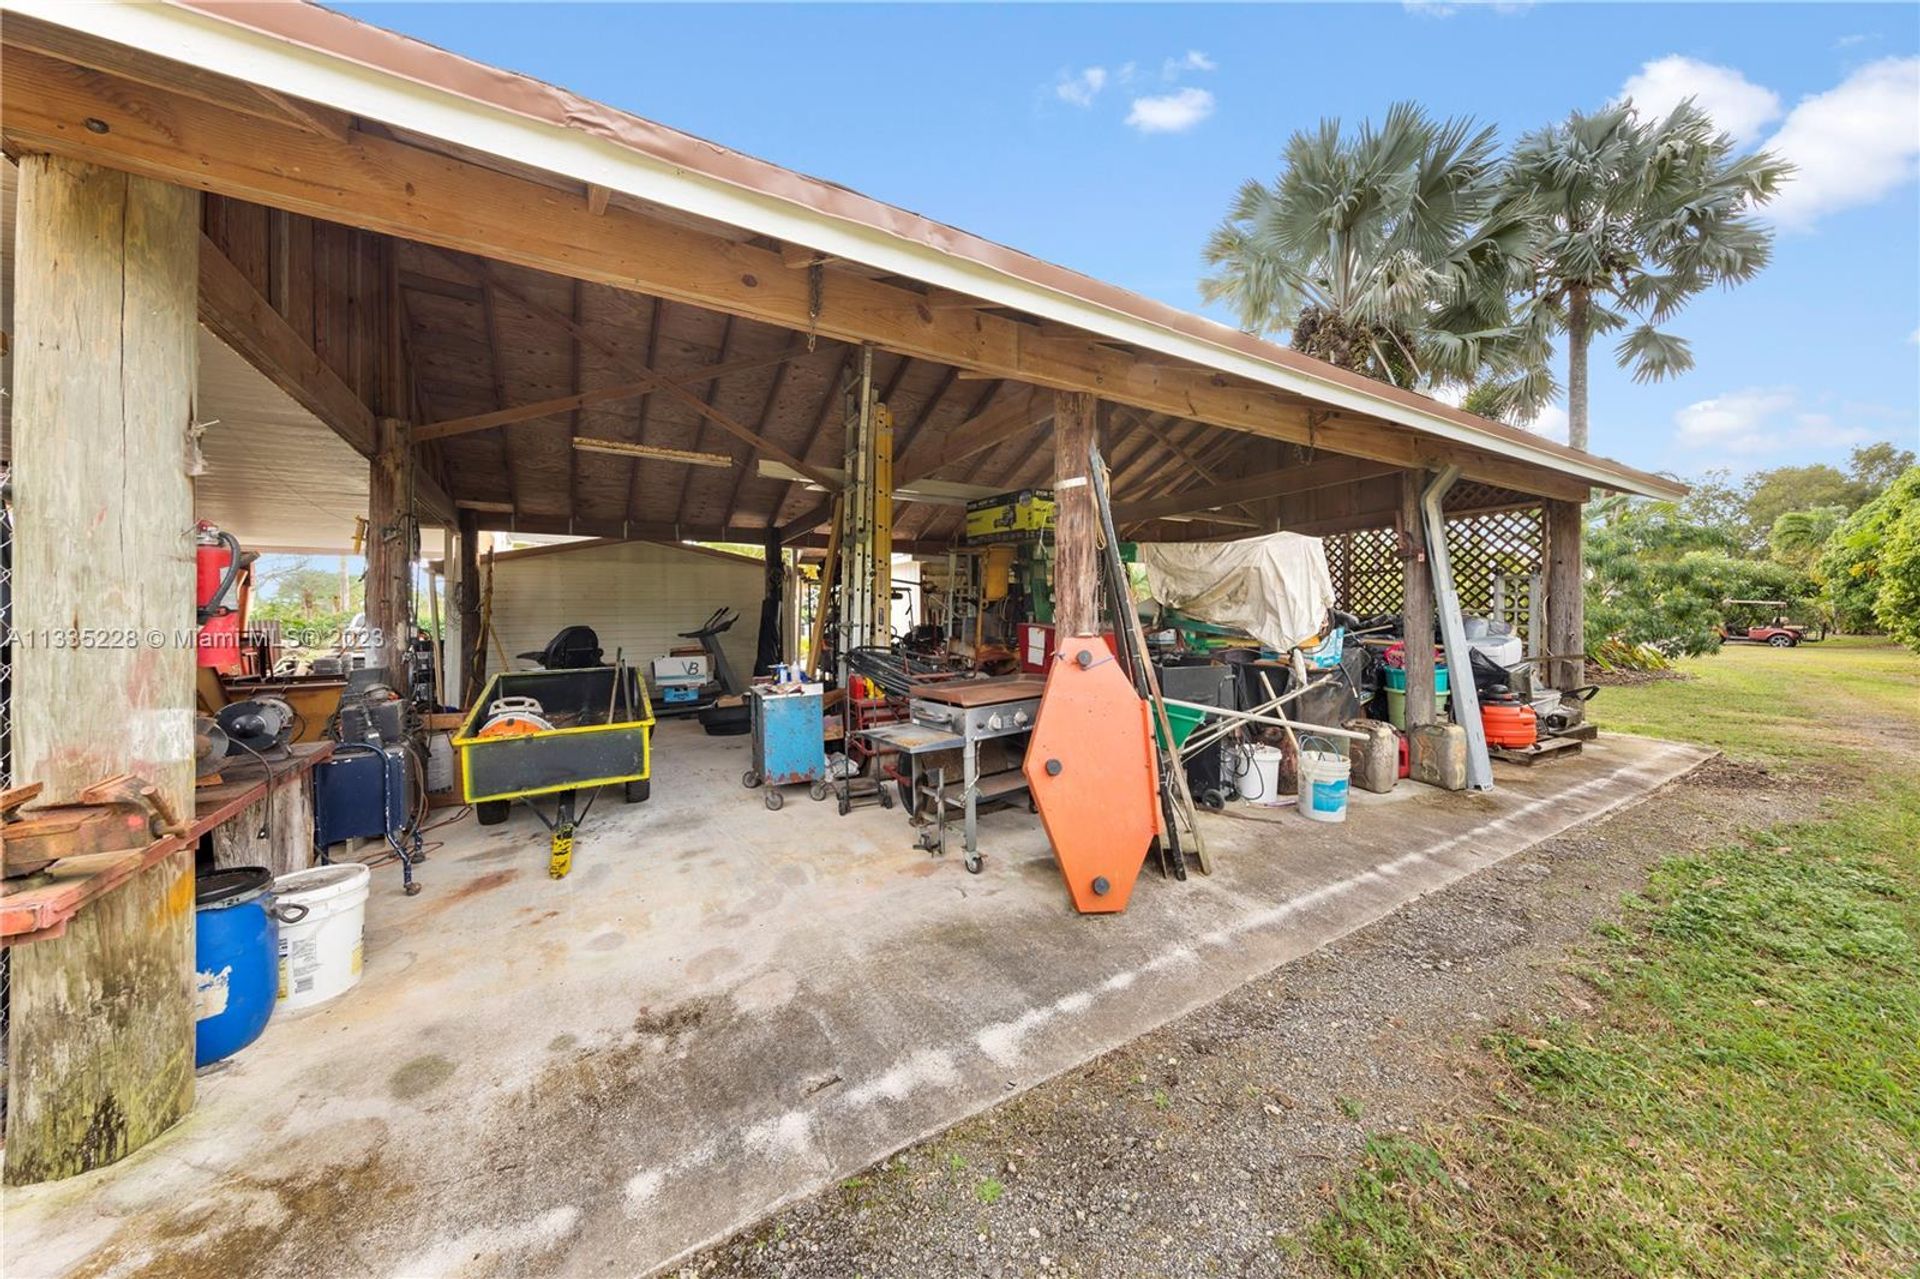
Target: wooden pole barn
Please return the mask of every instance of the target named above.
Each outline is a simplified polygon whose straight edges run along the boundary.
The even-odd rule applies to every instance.
[[[0,81],[0,134],[20,176],[13,451],[20,547],[18,624],[185,627],[191,623],[193,484],[187,473],[196,320],[367,460],[368,616],[399,656],[409,622],[408,579],[421,524],[456,528],[454,600],[467,693],[481,664],[479,535],[488,531],[797,545],[821,540],[837,484],[843,382],[865,347],[896,428],[896,485],[941,479],[1000,490],[1051,484],[1061,495],[1054,595],[1071,630],[1098,624],[1098,560],[1083,474],[1098,423],[1124,537],[1200,541],[1277,529],[1336,535],[1401,530],[1395,565],[1410,613],[1431,612],[1413,504],[1426,471],[1460,466],[1461,514],[1542,510],[1553,652],[1580,648],[1579,506],[1597,489],[1674,496],[1675,484],[1348,373],[924,219],[321,9],[306,6],[90,5],[10,0]],[[64,1176],[123,1157],[174,1122],[191,1104],[191,864],[183,852],[89,907],[62,935],[14,948],[6,1179],[18,1183]],[[56,798],[110,770],[136,771],[180,798],[190,784],[191,654],[162,649],[23,654],[16,717],[20,773]],[[901,493],[895,547],[934,550],[957,540],[962,511]]]

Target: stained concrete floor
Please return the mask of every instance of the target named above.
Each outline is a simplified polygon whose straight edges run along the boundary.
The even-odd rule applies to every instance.
[[[653,800],[630,807],[605,794],[582,830],[570,879],[545,877],[545,830],[525,812],[498,828],[459,822],[421,870],[424,893],[404,898],[394,866],[375,872],[362,985],[330,1006],[276,1018],[258,1044],[201,1076],[195,1111],[164,1138],[109,1170],[6,1195],[6,1274],[20,1276],[641,1274],[1049,1076],[1093,1057],[1451,882],[1649,793],[1706,758],[1692,747],[1614,736],[1535,771],[1501,768],[1495,793],[1453,796],[1405,783],[1389,796],[1359,795],[1345,826],[1318,826],[1287,810],[1206,817],[1218,873],[1172,884],[1147,871],[1122,917],[1074,917],[1037,822],[1021,808],[983,816],[984,875],[916,850],[902,814],[867,807],[844,819],[796,790],[777,814],[740,786],[745,739],[709,739],[685,722],[657,733]]]

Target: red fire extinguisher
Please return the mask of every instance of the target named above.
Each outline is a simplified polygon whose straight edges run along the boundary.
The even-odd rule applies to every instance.
[[[196,644],[197,664],[229,674],[239,667],[241,658],[241,616],[234,604],[235,590],[246,559],[235,536],[204,520],[196,524],[196,601],[199,630]]]

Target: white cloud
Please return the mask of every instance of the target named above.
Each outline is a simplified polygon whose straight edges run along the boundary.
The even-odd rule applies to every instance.
[[[1678,55],[1671,55],[1646,62],[1623,86],[1619,97],[1632,100],[1644,116],[1664,116],[1689,96],[1712,118],[1716,125],[1744,143],[1757,137],[1763,126],[1781,117],[1781,102],[1776,92],[1748,81],[1740,71]]]
[[[1104,67],[1091,65],[1076,72],[1062,71],[1055,86],[1055,94],[1061,100],[1082,108],[1089,108],[1107,83],[1108,75]]]
[[[1410,14],[1439,19],[1450,18],[1459,12],[1461,8],[1476,8],[1490,11],[1501,16],[1513,16],[1527,13],[1533,6],[1532,0],[1460,0],[1456,3],[1448,0],[1403,0],[1403,9]]]
[[[1785,226],[1804,230],[1826,214],[1875,201],[1920,174],[1920,57],[1882,59],[1861,68],[1832,90],[1801,99],[1766,146],[1796,166],[1796,172],[1762,213]]]
[[[1128,125],[1144,133],[1177,133],[1191,129],[1213,113],[1215,106],[1214,94],[1204,89],[1186,87],[1164,95],[1135,98],[1126,120]]]
[[[1831,414],[1802,408],[1799,395],[1792,387],[1755,387],[1730,392],[1682,407],[1675,415],[1678,441],[1685,448],[1716,450],[1722,454],[1744,456],[1774,452],[1793,447],[1817,446],[1829,449],[1852,446],[1875,438],[1875,433],[1861,428],[1841,425]]]
[[[1205,53],[1197,50],[1188,50],[1184,56],[1177,58],[1169,58],[1163,63],[1162,75],[1165,80],[1172,81],[1187,72],[1210,72],[1217,69],[1217,63]]]
[[[1568,442],[1570,421],[1567,410],[1559,405],[1550,404],[1543,407],[1531,423],[1527,424],[1526,429],[1545,438],[1564,444]]]

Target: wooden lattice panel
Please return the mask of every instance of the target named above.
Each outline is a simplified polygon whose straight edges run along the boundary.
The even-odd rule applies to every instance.
[[[1507,620],[1523,632],[1528,621],[1527,576],[1543,571],[1544,521],[1541,507],[1449,518],[1447,541],[1455,585],[1464,613],[1491,614],[1494,574],[1504,572],[1507,582]]]
[[[1399,553],[1399,537],[1396,529],[1389,527],[1352,532],[1325,539],[1336,597],[1341,607],[1360,616],[1399,611],[1403,602],[1404,568]]]
[[[1447,541],[1456,587],[1464,612],[1488,615],[1492,608],[1494,573],[1507,574],[1508,620],[1523,629],[1528,621],[1527,576],[1543,571],[1544,518],[1538,506],[1448,517]],[[1399,555],[1398,532],[1391,527],[1355,531],[1325,538],[1331,576],[1339,607],[1361,616],[1399,611],[1404,599],[1404,567]],[[1485,494],[1467,494],[1468,508],[1505,491],[1490,490]]]

